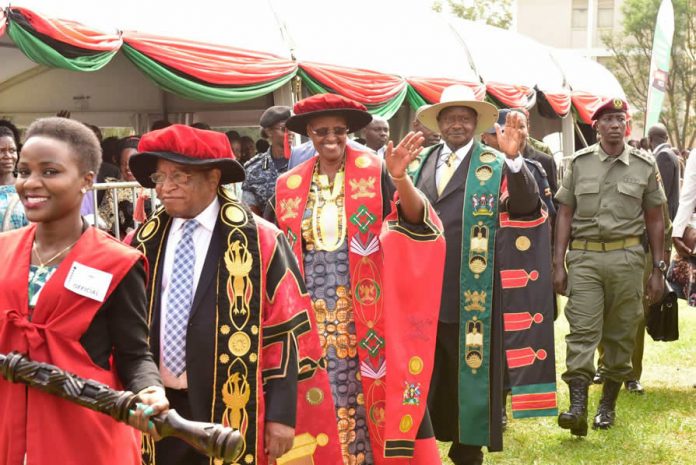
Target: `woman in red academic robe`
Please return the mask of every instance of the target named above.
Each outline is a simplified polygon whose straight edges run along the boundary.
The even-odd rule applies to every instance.
[[[289,130],[310,137],[318,155],[278,177],[274,202],[267,209],[267,218],[275,221],[288,238],[299,263],[312,301],[317,329],[327,365],[344,465],[431,465],[440,461],[426,405],[427,393],[433,366],[434,345],[445,249],[440,222],[432,208],[406,175],[406,169],[419,153],[423,139],[419,133],[410,133],[395,148],[391,141],[386,148],[384,161],[374,154],[348,146],[348,135],[364,127],[373,119],[362,104],[334,94],[319,94],[295,103],[294,115],[285,123]]]
[[[36,361],[51,363],[85,378],[93,379],[117,389],[126,389],[140,394],[142,403],[131,418],[131,425],[147,431],[148,417],[169,408],[157,369],[148,348],[145,303],[146,262],[140,253],[119,243],[105,233],[87,225],[79,215],[82,198],[99,168],[101,151],[95,135],[81,123],[62,118],[39,119],[28,128],[26,141],[18,162],[16,187],[31,226],[0,235],[0,342],[0,354],[18,350]],[[57,462],[74,465],[135,465],[140,463],[140,432],[109,417],[31,388],[0,379],[0,465],[36,465]]]

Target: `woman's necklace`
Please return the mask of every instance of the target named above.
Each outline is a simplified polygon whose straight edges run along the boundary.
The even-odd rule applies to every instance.
[[[322,175],[315,171],[315,181],[319,188],[317,199],[314,204],[312,215],[312,234],[315,246],[319,250],[334,251],[341,247],[345,239],[346,233],[346,226],[345,209],[338,206],[337,202],[343,191],[345,174],[342,168],[336,173],[332,190],[327,175]]]
[[[39,271],[40,271],[48,267],[49,265],[68,251],[76,244],[79,238],[71,244],[66,247],[45,262],[43,262],[40,255],[39,255],[37,243],[35,241],[32,249],[39,263]]]

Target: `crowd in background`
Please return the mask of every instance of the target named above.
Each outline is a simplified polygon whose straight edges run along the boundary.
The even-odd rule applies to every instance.
[[[225,213],[238,198],[254,213],[276,223],[288,237],[290,244],[276,237],[276,246],[297,256],[300,271],[289,266],[290,274],[304,274],[315,309],[322,318],[341,318],[325,307],[328,300],[337,305],[353,305],[343,298],[352,277],[350,254],[367,254],[372,236],[365,234],[365,243],[343,243],[350,222],[366,234],[368,226],[360,223],[360,214],[335,218],[327,213],[347,208],[351,201],[336,189],[354,189],[353,198],[365,196],[369,186],[374,186],[378,174],[385,197],[377,208],[381,215],[367,216],[371,223],[385,221],[390,211],[390,200],[398,191],[401,199],[399,212],[415,236],[424,232],[418,228],[430,212],[444,221],[449,254],[454,248],[456,257],[447,259],[460,265],[461,249],[470,246],[462,241],[462,225],[469,225],[462,217],[471,207],[464,197],[464,187],[450,181],[458,170],[468,171],[474,152],[484,161],[487,149],[505,153],[499,168],[506,178],[505,192],[501,189],[500,217],[517,215],[526,221],[547,226],[538,237],[527,231],[534,247],[543,249],[541,259],[550,266],[536,268],[549,289],[543,290],[554,317],[559,312],[556,294],[565,294],[570,298],[566,313],[570,323],[568,369],[563,378],[570,386],[571,406],[559,416],[559,425],[579,437],[587,434],[588,375],[596,383],[604,383],[603,396],[593,426],[602,429],[612,426],[615,416],[615,402],[622,385],[631,393],[642,394],[644,389],[640,382],[643,352],[644,320],[651,304],[659,304],[656,268],[661,271],[681,297],[696,307],[696,260],[692,254],[696,245],[696,222],[692,221],[696,206],[696,158],[670,145],[667,128],[660,124],[650,128],[645,138],[626,142],[616,128],[625,128],[627,105],[616,100],[599,109],[593,117],[600,142],[576,153],[565,167],[558,166],[547,146],[530,136],[529,113],[523,109],[499,110],[481,128],[468,119],[481,119],[485,108],[467,97],[452,100],[452,108],[443,100],[429,121],[430,106],[423,107],[412,122],[412,129],[422,134],[409,133],[396,147],[390,140],[389,121],[379,117],[370,117],[365,109],[351,106],[355,102],[326,100],[320,103],[331,107],[328,114],[307,111],[307,117],[289,107],[275,106],[265,110],[259,121],[261,137],[257,140],[233,130],[224,133],[237,162],[244,167],[246,178],[215,179],[201,188],[213,197],[219,194]],[[164,137],[210,137],[207,156],[212,159],[223,155],[210,153],[211,146],[225,141],[221,134],[202,121],[185,128],[162,120],[153,123],[149,134],[123,137],[104,137],[98,127],[86,124],[101,145],[101,163],[93,181],[100,184],[129,183],[122,189],[107,188],[83,197],[79,212],[89,222],[127,242],[144,240],[133,236],[134,232],[158,211],[163,184],[181,172],[147,171],[140,165],[141,173],[134,173],[132,156],[143,161],[143,144],[173,144],[172,140]],[[573,338],[588,317],[577,310],[586,308],[582,300],[584,279],[601,268],[614,266],[611,262],[591,269],[585,265],[593,260],[610,259],[610,254],[590,256],[592,251],[617,252],[624,254],[637,250],[632,270],[645,270],[645,274],[633,278],[640,285],[639,300],[645,292],[646,302],[633,304],[638,333],[617,335],[614,341],[608,335],[614,327],[606,321],[601,341],[589,341],[586,334]],[[0,121],[0,231],[9,231],[30,225],[15,189],[17,162],[22,148],[20,132],[10,121]],[[456,464],[482,463],[481,444],[496,451],[497,442],[470,445],[460,444],[452,436],[449,423],[450,410],[431,398],[428,402],[429,413],[418,430],[418,439],[435,437],[454,442],[449,455]],[[446,321],[447,296],[463,293],[464,269],[453,273],[445,267],[445,281],[437,330],[458,343],[460,297],[451,300],[453,321]],[[372,375],[356,355],[341,355],[325,353],[334,374],[346,377],[345,384],[360,384],[361,375]],[[459,393],[447,391],[442,387],[458,381],[444,382],[444,372],[460,370],[456,356],[450,368],[445,369],[445,352],[455,350],[438,339],[435,374],[432,389],[437,398],[456,400]],[[507,423],[506,400],[516,380],[505,378],[505,388],[491,404],[498,411],[491,413],[492,435],[501,434]],[[476,260],[483,260],[485,270],[488,244],[476,243],[487,239],[488,230],[480,222],[471,230],[470,269],[476,271]],[[363,169],[370,165],[359,154],[369,152],[383,160],[384,169],[371,178],[349,177],[346,160]],[[343,450],[344,457],[369,457],[371,446],[367,427],[363,424],[345,429],[344,434],[363,434],[361,441],[354,442],[367,450]],[[291,209],[295,199],[289,193],[306,180],[309,197],[304,219]],[[612,200],[620,210],[626,201],[619,194],[635,197],[636,216],[625,210],[609,220],[600,214]],[[620,160],[628,167],[630,158],[634,168],[622,178],[604,177],[616,164],[607,169],[595,163]],[[483,195],[472,199],[475,216],[494,215],[493,201]],[[466,347],[483,345],[475,318],[467,323]],[[493,246],[526,251],[531,247],[517,241],[505,243],[505,232],[501,226],[501,236]],[[421,388],[407,384],[403,402],[418,405]],[[623,283],[609,284],[609,278],[600,278],[604,294],[618,293]],[[326,320],[319,323],[321,341],[333,350]],[[233,271],[241,264],[242,256],[225,257],[227,269]],[[288,432],[278,429],[279,450],[288,450]],[[353,405],[358,401],[335,390],[334,401]],[[346,140],[343,147],[325,143],[327,138],[341,140],[352,131],[356,138]],[[582,214],[582,202],[594,203],[595,219]],[[294,132],[309,139],[297,146],[289,145]],[[454,207],[444,200],[455,191],[463,193]],[[165,408],[156,386],[150,404]],[[169,398],[172,386],[178,384],[180,374],[164,382]],[[470,125],[464,141],[456,142],[463,135],[450,128]],[[630,364],[616,346],[633,348]],[[482,187],[489,178],[479,167],[474,169]],[[214,237],[216,220],[211,215],[207,234]],[[301,235],[301,250],[294,246],[293,229]],[[455,275],[454,290],[447,290],[447,274]],[[507,259],[500,254],[496,254],[496,268]],[[309,123],[314,121],[326,123],[315,131]],[[172,263],[168,263],[169,271],[164,271],[167,280],[172,279]],[[600,359],[595,372],[595,346],[599,349]],[[366,413],[361,406],[357,422],[364,421]],[[312,166],[310,159],[322,161],[321,169]],[[231,197],[217,193],[219,183]],[[567,266],[570,278],[557,273]],[[602,184],[593,177],[593,172],[607,181]],[[361,296],[356,295],[355,306],[362,306]],[[269,277],[275,262],[268,259]],[[467,296],[467,304],[477,306],[476,301]],[[651,230],[651,223],[657,224],[660,216],[659,228]],[[342,383],[331,378],[332,388]],[[615,187],[614,191],[605,191],[607,184]],[[554,268],[550,265],[555,245]],[[297,363],[298,351],[290,356]],[[333,281],[329,284],[323,278],[329,275]],[[288,269],[283,268],[281,275],[286,277]],[[140,423],[139,427],[146,431],[148,426]],[[43,263],[34,272],[44,270]],[[193,154],[198,148],[187,147]],[[152,388],[147,382],[141,389]],[[628,201],[627,210],[635,206]],[[203,131],[190,133],[191,128]],[[428,415],[432,416],[434,432]],[[616,153],[608,153],[613,146]],[[598,156],[586,157],[590,152]],[[194,176],[186,171],[183,176]]]

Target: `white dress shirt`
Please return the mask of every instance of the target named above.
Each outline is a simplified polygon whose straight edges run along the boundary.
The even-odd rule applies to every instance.
[[[445,142],[440,152],[440,158],[437,162],[436,167],[436,186],[440,186],[440,181],[446,168],[448,159],[453,152],[451,148]],[[456,171],[469,152],[474,142],[473,137],[467,144],[454,152],[456,157],[454,161],[454,166],[453,170]]]
[[[683,183],[681,187],[678,210],[674,219],[673,224],[672,237],[682,238],[686,227],[690,224],[694,224],[693,214],[696,207],[696,149],[691,151],[684,170]]]
[[[451,149],[445,142],[440,152],[440,160],[438,160],[436,167],[436,186],[438,185],[443,174],[446,162],[452,152]],[[456,158],[454,162],[456,170],[469,152],[474,142],[473,137],[467,144],[459,149],[455,152]],[[520,171],[524,162],[522,157],[519,153],[515,159],[511,160],[505,156],[506,163],[512,173],[516,173]]]
[[[162,359],[165,341],[164,337],[167,319],[167,305],[169,289],[174,263],[176,247],[180,241],[183,231],[183,226],[187,219],[179,218],[174,218],[168,236],[165,252],[162,277],[160,305],[160,374],[165,387],[176,389],[187,389],[186,371],[177,377],[165,367]],[[195,218],[200,223],[193,233],[192,238],[194,244],[195,258],[192,289],[194,297],[201,276],[203,267],[220,209],[219,201],[216,196],[212,203]]]

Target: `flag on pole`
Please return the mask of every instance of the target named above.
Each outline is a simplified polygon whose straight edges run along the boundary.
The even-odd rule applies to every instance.
[[[671,0],[663,0],[661,4],[658,12],[654,37],[650,69],[645,128],[648,129],[658,122],[663,104],[665,91],[668,84],[668,80],[670,67],[670,59],[674,30],[674,10]]]

